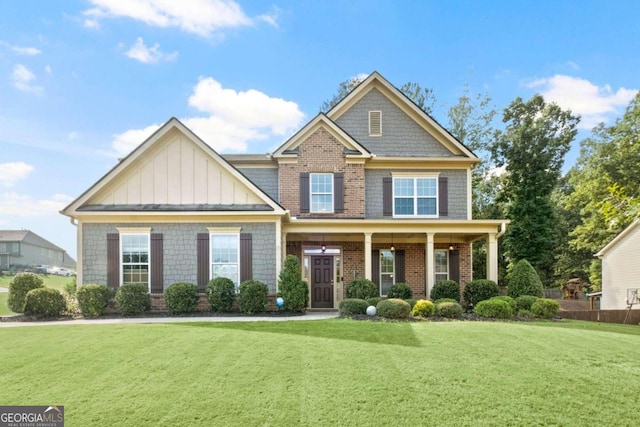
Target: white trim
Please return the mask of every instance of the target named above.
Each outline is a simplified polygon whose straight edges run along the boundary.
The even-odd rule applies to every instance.
[[[145,236],[147,239],[147,262],[145,263],[140,262],[136,263],[127,263],[127,265],[147,265],[147,286],[150,293],[151,273],[151,245],[150,232],[121,232],[119,240],[119,286],[125,285],[124,278],[124,264],[123,259],[124,255],[123,246],[123,238],[129,236]],[[143,283],[141,282],[130,282],[133,283]]]
[[[241,227],[207,227],[209,234],[239,234],[241,230]]]
[[[441,172],[413,172],[395,171],[391,172],[392,177],[407,178],[439,178]]]
[[[321,172],[317,173],[309,173],[309,213],[334,213],[335,209],[334,203],[335,195],[335,190],[334,185],[335,175],[332,173]],[[313,176],[319,177],[320,176],[330,176],[330,181],[331,189],[330,193],[323,192],[319,192],[315,193],[316,195],[321,196],[325,196],[329,194],[331,198],[330,210],[313,210],[313,199],[314,193],[312,189],[313,189]]]
[[[395,252],[385,248],[380,248],[382,249],[378,249],[380,255],[382,255],[383,251],[391,253],[393,271],[391,272],[392,286],[396,284],[396,267],[395,263],[396,259],[395,256]],[[386,298],[387,294],[383,294],[382,285],[383,285],[382,280],[382,262],[383,256],[380,256],[379,257],[379,267],[377,272],[378,276],[379,286],[379,295]],[[387,274],[389,273],[384,273]]]
[[[150,227],[116,227],[116,230],[121,234],[147,234],[151,233],[152,228]]]
[[[224,236],[235,235],[236,239],[236,256],[237,261],[235,264],[237,267],[237,276],[236,291],[241,283],[240,275],[241,277],[241,266],[240,235],[239,228],[237,229],[238,231],[234,233],[229,231],[232,228],[224,229],[219,227],[220,232],[209,232],[209,281],[213,279],[213,244],[213,240],[214,236]],[[231,265],[234,263],[217,263],[217,265]],[[214,226],[207,229],[216,229]]]
[[[640,225],[640,219],[636,219],[636,220],[614,238],[603,248],[595,254],[596,257],[601,258],[620,241],[628,234],[637,226]]]
[[[380,110],[371,110],[373,111],[369,111],[368,115],[369,121],[369,136],[372,137],[378,137],[382,136],[382,111]],[[379,129],[378,127],[377,132],[372,131],[372,116],[376,115],[377,114],[378,115],[377,120],[378,118]]]
[[[450,267],[449,252],[451,252],[447,249],[434,249],[434,261],[433,270],[434,280],[434,284],[438,282],[437,278],[438,274],[445,274],[436,272],[437,254],[438,252],[442,252],[446,253],[445,260],[446,258],[446,265],[447,269],[446,276],[447,276],[445,280],[449,280],[450,278]]]

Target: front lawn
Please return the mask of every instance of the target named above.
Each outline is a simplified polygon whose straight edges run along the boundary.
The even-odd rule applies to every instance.
[[[68,426],[134,425],[138,426],[211,425],[296,425],[319,426],[366,425],[590,425],[606,421],[606,425],[627,425],[637,417],[637,397],[639,372],[640,335],[585,329],[584,322],[564,321],[561,327],[540,327],[534,323],[471,322],[379,323],[336,319],[321,321],[64,326],[0,328],[0,361],[0,401],[4,405],[64,405]],[[621,332],[639,327],[617,325]]]

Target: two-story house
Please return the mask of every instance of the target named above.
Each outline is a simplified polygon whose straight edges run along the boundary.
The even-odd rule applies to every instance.
[[[47,265],[61,267],[75,268],[75,260],[63,249],[40,236],[32,231],[31,230],[0,230],[0,271],[10,270],[17,271],[34,268],[38,265]]]
[[[487,241],[487,278],[497,281],[497,240],[505,232],[506,220],[472,220],[471,172],[480,159],[378,73],[373,73],[326,114],[319,114],[270,155],[220,155],[174,117],[61,212],[73,219],[78,231],[78,283],[102,283],[114,288],[126,283],[146,282],[158,305],[164,290],[174,282],[196,282],[202,293],[209,280],[220,275],[231,278],[236,284],[250,278],[264,281],[274,295],[277,291],[277,280],[285,255],[294,254],[301,260],[304,278],[310,286],[311,308],[334,308],[345,296],[345,285],[358,276],[372,279],[379,287],[381,296],[395,283],[408,282],[417,298],[425,298],[438,280],[453,279],[464,285],[472,279],[471,243],[482,238]]]

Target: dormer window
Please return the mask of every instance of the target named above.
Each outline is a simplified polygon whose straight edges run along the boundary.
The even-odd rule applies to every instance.
[[[369,111],[369,136],[382,136],[381,121],[381,111]]]

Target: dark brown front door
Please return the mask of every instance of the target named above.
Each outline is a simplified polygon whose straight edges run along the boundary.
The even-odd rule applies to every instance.
[[[311,308],[333,308],[333,256],[313,256],[311,259],[311,295]]]

